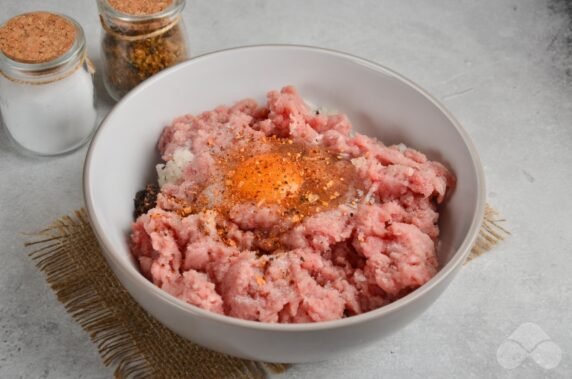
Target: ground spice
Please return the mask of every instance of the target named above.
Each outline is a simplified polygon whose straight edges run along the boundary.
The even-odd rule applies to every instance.
[[[311,146],[288,139],[273,136],[255,140],[244,140],[241,135],[235,135],[236,144],[232,147],[215,154],[214,158],[221,172],[200,185],[188,189],[187,193],[194,194],[190,198],[182,199],[171,195],[161,194],[169,205],[169,209],[182,217],[203,212],[211,212],[216,216],[227,220],[230,210],[240,204],[255,204],[260,207],[268,206],[279,213],[284,222],[278,224],[269,229],[260,228],[252,231],[253,237],[252,248],[263,254],[274,254],[282,249],[282,238],[293,226],[302,222],[306,218],[322,211],[336,208],[342,204],[357,202],[364,190],[355,182],[356,170],[350,160],[338,157],[321,146]],[[227,229],[217,227],[217,235],[229,246],[238,246],[237,242]],[[135,219],[140,214],[147,212],[150,202],[139,201],[145,204],[135,213]],[[265,145],[264,152],[256,148],[252,144]],[[146,199],[144,190],[137,198]]]
[[[135,208],[134,211],[134,217],[135,219],[141,215],[147,213],[148,211],[156,206],[157,197],[160,190],[158,184],[148,184],[145,189],[137,192],[134,201]]]
[[[334,208],[354,197],[353,179],[356,175],[355,168],[349,160],[338,158],[320,146],[309,146],[286,139],[275,137],[269,137],[263,142],[269,146],[267,154],[252,154],[242,146],[221,153],[217,160],[225,176],[223,190],[221,194],[222,201],[217,210],[224,213],[235,205],[249,202],[261,205],[277,205],[281,210],[282,215],[290,218],[293,223],[301,222],[305,217],[323,210]],[[208,200],[201,201],[200,195],[194,208],[209,208]],[[339,180],[344,177],[350,180]]]
[[[103,10],[100,19],[104,31],[102,46],[105,80],[108,91],[113,98],[119,99],[132,89],[143,81],[162,70],[187,59],[189,57],[184,26],[179,15],[165,17],[161,12],[168,10],[171,1],[147,1],[139,2],[115,0],[101,0],[106,1],[117,10],[133,16],[147,15],[150,11],[155,17],[142,21],[135,17],[133,22],[122,20],[110,21]]]

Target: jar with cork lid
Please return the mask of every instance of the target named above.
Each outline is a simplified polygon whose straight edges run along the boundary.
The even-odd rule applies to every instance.
[[[41,155],[57,155],[71,151],[86,143],[96,125],[96,115],[92,65],[87,58],[85,38],[81,26],[71,18],[58,14],[46,12],[32,12],[13,17],[0,27],[0,111],[2,122],[12,140],[25,152]]]
[[[112,98],[118,100],[137,85],[158,72],[185,60],[189,58],[189,52],[184,24],[180,15],[185,5],[185,0],[98,0],[100,20],[103,29],[101,47],[103,66],[103,74],[105,87]]]

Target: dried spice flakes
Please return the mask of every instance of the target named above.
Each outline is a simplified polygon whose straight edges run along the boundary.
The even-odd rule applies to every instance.
[[[151,37],[138,39],[131,35],[129,30],[123,31],[124,35],[118,32],[106,32],[102,42],[103,48],[105,70],[108,88],[114,97],[119,98],[143,81],[162,70],[187,59],[188,55],[184,30],[179,20],[176,24],[160,35],[151,35],[152,31],[148,32]]]

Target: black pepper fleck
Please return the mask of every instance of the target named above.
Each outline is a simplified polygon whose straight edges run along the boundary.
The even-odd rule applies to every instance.
[[[148,212],[148,211],[156,206],[157,196],[160,190],[159,186],[156,184],[149,184],[142,190],[137,192],[134,201],[135,208],[134,213],[134,219],[138,218],[139,216]]]

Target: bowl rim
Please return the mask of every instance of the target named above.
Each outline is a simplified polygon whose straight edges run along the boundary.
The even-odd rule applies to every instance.
[[[347,53],[331,49],[313,46],[296,44],[255,44],[223,49],[203,54],[164,70],[143,82],[122,98],[102,120],[89,145],[83,169],[83,192],[90,223],[107,259],[113,261],[115,268],[120,270],[136,284],[164,302],[196,317],[201,317],[232,326],[276,332],[299,331],[312,331],[341,328],[369,321],[394,312],[418,300],[436,287],[450,275],[455,273],[456,268],[465,261],[477,237],[485,213],[485,175],[477,150],[468,134],[454,116],[447,110],[443,104],[416,83],[382,64]],[[473,215],[469,229],[460,246],[455,252],[451,260],[437,272],[437,274],[426,283],[406,296],[380,308],[347,318],[309,323],[290,324],[261,322],[241,319],[209,311],[185,302],[177,298],[158,287],[146,278],[134,267],[128,267],[113,253],[114,248],[96,217],[90,189],[92,185],[89,174],[94,151],[98,143],[101,132],[110,118],[121,108],[121,104],[130,100],[155,82],[182,69],[201,61],[212,57],[250,50],[263,50],[266,49],[281,49],[297,51],[306,51],[339,57],[392,77],[407,85],[422,95],[440,111],[451,123],[459,134],[468,150],[476,174],[477,190],[477,200],[476,211]]]

